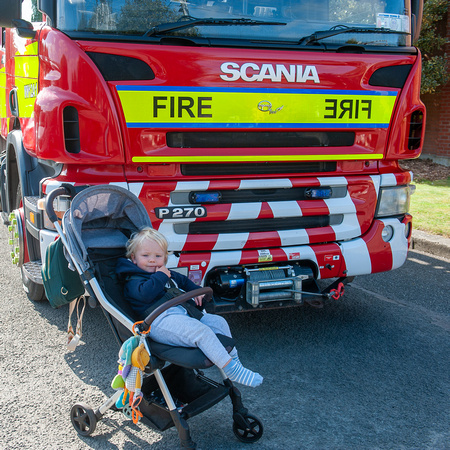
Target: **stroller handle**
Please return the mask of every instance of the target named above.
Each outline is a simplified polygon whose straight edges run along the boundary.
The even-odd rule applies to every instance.
[[[210,287],[203,287],[192,291],[186,292],[181,295],[169,300],[162,305],[157,308],[150,314],[146,318],[142,324],[142,331],[147,331],[154,320],[162,313],[171,307],[179,305],[190,299],[201,295],[205,295],[204,301],[211,301],[213,292]]]
[[[62,184],[61,186],[51,191],[45,198],[45,210],[51,222],[54,223],[58,221],[58,218],[55,211],[53,207],[53,202],[55,198],[63,195],[73,197],[75,194],[74,189],[72,185]]]

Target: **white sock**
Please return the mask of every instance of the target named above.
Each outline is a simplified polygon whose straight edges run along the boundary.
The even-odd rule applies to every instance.
[[[232,347],[234,348],[229,352],[229,356],[235,361],[240,362],[240,361],[236,347]]]
[[[247,369],[238,361],[233,359],[222,369],[230,380],[246,386],[255,387],[259,386],[262,382],[263,378],[260,374]]]

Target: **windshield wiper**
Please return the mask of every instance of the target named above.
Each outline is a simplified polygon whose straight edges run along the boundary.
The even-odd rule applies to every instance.
[[[240,25],[287,25],[283,22],[266,21],[242,18],[195,18],[190,16],[186,16],[188,20],[181,20],[177,22],[167,23],[158,25],[148,30],[144,35],[144,37],[157,35],[166,33],[170,31],[201,25],[217,26]]]
[[[333,27],[328,30],[318,31],[300,39],[298,43],[300,45],[307,45],[318,41],[324,39],[337,35],[345,33],[372,33],[395,34],[400,34],[409,35],[410,33],[401,31],[397,31],[389,29],[383,28],[368,28],[350,27],[343,25],[338,25]]]

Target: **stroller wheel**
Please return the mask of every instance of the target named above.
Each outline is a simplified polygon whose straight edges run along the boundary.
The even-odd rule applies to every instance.
[[[88,436],[92,434],[95,430],[97,422],[97,418],[92,408],[89,407],[83,404],[75,404],[72,408],[70,414],[72,424],[77,432],[82,436]]]
[[[234,417],[233,427],[233,431],[238,440],[245,443],[251,443],[255,442],[260,439],[263,433],[263,426],[261,421],[256,417],[252,415],[248,414],[244,416],[237,413]]]

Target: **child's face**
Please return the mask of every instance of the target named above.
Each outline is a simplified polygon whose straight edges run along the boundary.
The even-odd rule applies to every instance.
[[[165,262],[165,253],[157,242],[149,239],[145,239],[139,247],[137,248],[136,252],[131,255],[131,261],[135,264],[141,269],[150,273],[154,273],[160,267],[164,266]]]

